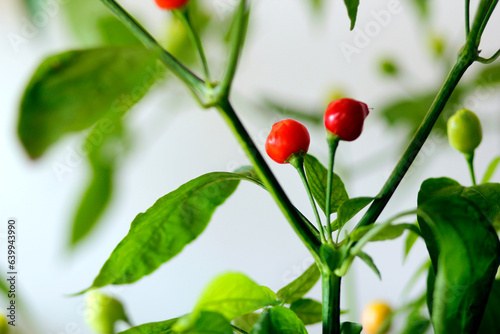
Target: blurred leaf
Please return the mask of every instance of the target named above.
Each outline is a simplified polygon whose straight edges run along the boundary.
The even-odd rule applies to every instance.
[[[300,299],[295,301],[291,304],[290,309],[295,312],[299,319],[301,319],[304,325],[310,325],[322,322],[322,303],[318,301],[310,299]]]
[[[87,323],[95,332],[105,334],[115,334],[114,328],[116,323],[120,321],[129,322],[122,303],[118,300],[99,291],[91,291],[86,297],[85,319]]]
[[[68,1],[61,7],[65,12],[67,19],[66,21],[75,37],[86,47],[93,47],[107,45],[117,45],[122,46],[141,45],[139,41],[128,28],[127,28],[115,17],[108,10],[100,1],[77,0]]]
[[[292,310],[279,306],[277,306],[270,309],[265,309],[262,313],[258,321],[255,325],[250,334],[275,334],[279,333],[294,334],[307,334],[304,324]]]
[[[400,70],[398,65],[396,61],[394,59],[390,58],[385,58],[380,61],[379,65],[379,69],[381,74],[387,77],[396,77],[400,74]]]
[[[327,179],[328,173],[327,169],[314,157],[309,154],[305,156],[304,162],[307,178],[311,188],[311,191],[314,197],[322,211],[325,212],[326,204]],[[337,212],[339,206],[349,198],[342,181],[338,175],[334,173],[332,188],[330,212],[333,213]]]
[[[498,167],[500,163],[500,156],[492,160],[487,169],[485,173],[481,182],[482,184],[489,182],[493,176]]]
[[[478,334],[483,334],[500,333],[500,323],[498,320],[500,317],[500,281],[495,280],[491,291],[488,300],[484,314],[479,329]]]
[[[234,326],[235,326],[244,330],[249,333],[253,327],[258,320],[261,314],[257,313],[248,313],[234,319],[233,322]]]
[[[500,246],[498,238],[487,218],[467,200],[456,194],[444,195],[442,191],[439,197],[430,196],[425,188],[438,188],[431,183],[440,183],[439,179],[424,182],[418,197],[418,220],[422,230],[423,237],[426,242],[431,241],[433,248],[428,248],[436,275],[432,300],[432,322],[436,334],[449,333],[472,333],[477,331],[484,309],[500,260]],[[449,183],[449,179],[443,182]]]
[[[429,328],[431,323],[429,319],[423,316],[418,312],[412,312],[408,317],[406,323],[406,324],[401,334],[425,334]]]
[[[140,213],[133,221],[128,235],[120,242],[104,265],[92,284],[92,288],[102,287],[111,284],[130,284],[153,272],[162,264],[168,261],[181,252],[184,247],[193,241],[203,232],[216,208],[222,204],[236,189],[240,180],[247,180],[246,176],[242,174],[221,172],[216,172],[203,175],[183,185],[176,190],[159,199],[155,204],[144,213]]]
[[[434,90],[430,92],[417,95],[412,98],[404,98],[394,101],[393,101],[382,109],[381,114],[385,119],[389,125],[394,127],[404,125],[408,126],[412,136],[417,129],[427,113],[435,98],[436,94]],[[462,90],[458,87],[451,96],[446,106],[456,106],[462,97]],[[438,130],[446,134],[446,121],[443,116],[440,116],[433,129],[433,131]]]
[[[92,178],[79,204],[73,223],[70,245],[74,246],[85,238],[95,227],[99,219],[105,210],[111,198],[113,187],[113,181],[115,166],[120,155],[123,150],[122,137],[123,134],[121,120],[118,116],[113,119],[107,118],[100,120],[87,137],[85,145],[89,159],[92,171]]]
[[[410,230],[405,241],[405,246],[404,257],[404,261],[407,258],[416,241],[418,240],[419,235],[416,233]]]
[[[323,0],[310,0],[310,4],[311,3],[313,8],[316,12],[320,12],[323,7]]]
[[[428,0],[413,0],[413,2],[422,18],[426,19],[429,17],[430,11],[430,1]]]
[[[323,114],[318,110],[309,109],[307,110],[304,108],[297,108],[295,103],[293,107],[289,105],[285,105],[282,103],[268,97],[265,97],[263,103],[265,108],[273,111],[281,116],[285,116],[305,121],[310,122],[316,125],[320,125],[323,124]]]
[[[338,211],[337,220],[337,224],[336,228],[340,228],[344,225],[364,208],[374,200],[374,198],[368,197],[360,197],[358,198],[349,199],[340,204]]]
[[[476,85],[480,87],[485,87],[494,86],[500,84],[500,64],[492,64],[487,66],[483,66],[481,71],[478,73],[476,81]]]
[[[24,4],[32,17],[36,13],[40,10],[40,5],[41,1],[39,0],[21,0],[25,3]]]
[[[181,333],[190,334],[233,334],[233,329],[230,323],[223,315],[219,313],[206,311],[200,312],[192,326],[188,329],[184,331],[181,331]],[[181,319],[172,327],[175,329],[173,333],[177,333],[176,327],[182,319]]]
[[[345,4],[347,8],[348,14],[351,22],[350,29],[351,30],[353,30],[355,26],[356,22],[359,4],[359,0],[344,0]]]
[[[158,334],[173,334],[172,328],[178,319],[172,319],[166,321],[151,323],[140,325],[121,332],[118,334],[153,334],[151,333]]]
[[[315,286],[321,276],[320,272],[316,263],[313,263],[305,272],[296,279],[281,289],[277,293],[277,298],[285,303],[289,304],[301,298]]]
[[[372,258],[367,254],[366,253],[361,251],[358,255],[359,258],[365,262],[368,266],[377,276],[381,281],[382,279],[381,274],[379,270],[375,264]]]
[[[360,324],[349,322],[343,322],[341,325],[340,332],[341,330],[341,334],[360,334],[362,330],[362,326]]]
[[[266,287],[260,286],[243,274],[237,273],[228,273],[220,276],[213,280],[205,289],[191,314],[181,318],[174,328],[177,331],[184,332],[189,329],[202,312],[209,311],[216,312],[224,316],[225,319],[231,320],[264,307],[277,304],[276,294]]]
[[[38,68],[27,87],[22,100],[18,128],[18,135],[31,158],[38,158],[51,146],[66,134],[83,130],[91,126],[108,113],[121,115],[139,101],[165,72],[164,67],[158,64],[154,53],[141,48],[118,48],[114,47],[67,52],[47,58]]]

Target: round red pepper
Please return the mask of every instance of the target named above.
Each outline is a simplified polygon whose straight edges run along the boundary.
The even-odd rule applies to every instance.
[[[364,103],[348,98],[343,98],[331,102],[328,106],[324,116],[324,123],[326,128],[330,133],[338,136],[341,140],[348,141],[352,141],[358,138],[362,132],[364,120],[368,116],[369,112],[368,106]]]
[[[293,156],[304,156],[308,150],[310,142],[310,136],[306,127],[297,121],[290,119],[284,120],[274,124],[265,144],[266,151],[270,158],[276,162],[281,164],[288,163]]]
[[[180,8],[187,4],[188,1],[189,3],[189,0],[155,0],[156,3],[160,8],[168,10],[172,10]]]

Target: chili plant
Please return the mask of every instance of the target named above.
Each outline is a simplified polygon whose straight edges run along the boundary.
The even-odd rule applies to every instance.
[[[452,145],[464,147],[474,185],[468,188],[449,178],[428,179],[422,183],[418,196],[417,209],[395,214],[388,221],[378,222],[379,217],[412,164],[465,72],[476,62],[493,63],[500,55],[500,51],[488,58],[480,54],[480,41],[499,0],[480,0],[473,12],[469,1],[465,0],[465,40],[453,66],[421,124],[380,192],[371,197],[349,198],[340,176],[334,173],[335,154],[338,146],[359,136],[370,108],[365,103],[350,99],[333,100],[325,112],[326,140],[330,153],[327,167],[307,152],[310,140],[307,128],[293,120],[282,121],[274,127],[266,145],[266,150],[274,161],[292,164],[298,171],[315,212],[315,224],[293,205],[241,121],[231,102],[231,91],[244,45],[250,10],[249,1],[240,0],[234,12],[229,37],[231,47],[223,76],[216,79],[205,55],[203,42],[192,16],[196,1],[155,1],[160,7],[170,10],[185,30],[202,70],[199,76],[190,67],[190,63],[180,60],[167,50],[126,10],[115,0],[100,0],[145,47],[127,47],[88,49],[63,53],[46,59],[40,66],[29,83],[22,101],[18,132],[25,149],[33,159],[41,157],[49,148],[66,134],[90,128],[89,139],[96,133],[105,133],[105,139],[88,153],[95,177],[81,205],[73,228],[72,243],[76,244],[89,233],[109,198],[109,187],[101,187],[111,182],[113,167],[118,162],[123,135],[121,118],[168,70],[182,81],[200,107],[221,115],[248,157],[251,165],[232,172],[213,172],[194,179],[162,197],[155,204],[135,218],[128,233],[116,247],[90,286],[78,294],[88,293],[89,305],[94,311],[88,320],[94,329],[103,333],[113,333],[115,321],[129,321],[121,303],[94,290],[110,285],[131,284],[150,274],[177,255],[203,232],[215,210],[227,200],[242,181],[254,183],[269,193],[316,262],[298,278],[275,293],[239,273],[222,274],[209,284],[191,313],[161,322],[139,325],[121,333],[307,333],[306,325],[322,322],[324,334],[361,333],[361,324],[341,321],[341,282],[356,258],[363,260],[379,275],[378,269],[363,247],[372,241],[397,238],[406,230],[425,241],[430,257],[427,294],[414,304],[415,316],[426,301],[435,333],[499,333],[497,324],[490,320],[498,315],[498,283],[495,279],[500,261],[500,245],[497,233],[500,219],[500,184],[488,182],[495,168],[495,162],[481,183],[476,185],[473,163],[474,150],[479,143],[480,129],[477,119],[458,116],[450,126]],[[46,95],[65,85],[79,86],[86,103],[68,104],[69,95],[57,102]],[[144,70],[147,66],[159,69],[142,91],[126,102],[115,104],[123,93],[138,85],[143,85]],[[320,279],[322,286],[322,302],[302,298]],[[345,0],[352,30],[355,26],[359,0]],[[366,207],[369,207],[353,230],[346,232],[344,226]],[[371,323],[365,330],[383,332],[388,326]],[[397,219],[408,216],[416,218],[417,224],[399,224]],[[384,321],[390,321],[390,308],[379,305]],[[409,328],[411,333],[424,332],[427,326]],[[108,72],[103,72],[96,63],[108,65]],[[117,69],[127,67],[126,74]],[[116,73],[112,80],[107,73]]]

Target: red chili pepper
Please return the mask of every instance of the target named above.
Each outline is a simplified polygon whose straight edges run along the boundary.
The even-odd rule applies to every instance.
[[[168,10],[172,10],[180,8],[187,4],[190,1],[188,0],[155,0],[157,5],[161,8],[164,9]]]
[[[265,144],[266,151],[270,158],[276,162],[281,164],[288,163],[293,156],[302,156],[306,154],[308,150],[310,142],[310,136],[306,127],[297,121],[291,119],[287,119],[274,124]]]
[[[324,116],[324,123],[327,130],[331,133],[338,136],[341,140],[348,141],[352,141],[358,138],[362,132],[364,120],[368,116],[369,112],[368,106],[364,103],[348,98],[343,98],[331,102],[328,106]]]

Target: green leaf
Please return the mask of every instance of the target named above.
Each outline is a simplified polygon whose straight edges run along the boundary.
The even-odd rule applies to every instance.
[[[500,281],[496,280],[493,284],[491,292],[489,296],[485,311],[479,329],[478,334],[483,334],[500,333],[500,323],[498,320],[500,317]]]
[[[77,210],[73,223],[70,245],[74,246],[88,235],[96,226],[99,219],[105,210],[110,200],[112,194],[114,170],[121,152],[123,151],[123,134],[121,120],[118,116],[113,121],[109,118],[100,120],[90,133],[86,140],[85,146],[89,159],[92,171],[92,179],[85,192]]]
[[[341,330],[341,334],[360,334],[362,330],[362,326],[360,324],[349,322],[343,322],[341,325],[340,332]]]
[[[403,223],[401,224],[389,225],[381,230],[375,235],[370,239],[371,242],[393,240],[399,237],[407,230],[412,231],[418,234],[418,228],[412,224]],[[379,225],[369,225],[360,227],[353,231],[350,236],[352,241],[358,241],[373,228]]]
[[[230,323],[224,316],[220,314],[215,312],[210,312],[204,311],[199,314],[199,316],[193,326],[189,330],[182,332],[188,334],[208,334],[206,333],[215,334],[233,334],[233,329]]]
[[[408,317],[406,324],[401,334],[425,334],[429,328],[431,323],[429,319],[423,316],[418,312],[411,312]]]
[[[248,332],[250,332],[253,327],[258,320],[261,314],[257,313],[248,313],[246,314],[241,316],[234,319],[233,321],[233,325]]]
[[[432,322],[436,334],[449,333],[472,333],[476,332],[482,317],[484,309],[500,260],[500,246],[498,238],[486,216],[468,201],[456,195],[428,199],[422,203],[419,193],[418,219],[420,226],[427,226],[422,231],[426,243],[430,240],[437,245],[436,249],[429,250],[436,274],[432,303]]]
[[[374,272],[378,277],[380,280],[382,279],[381,274],[379,270],[375,264],[372,258],[367,254],[361,251],[358,255],[358,257],[366,263]]]
[[[278,334],[276,333],[285,334],[307,334],[304,324],[293,311],[284,307],[278,306],[263,311],[258,321],[255,325],[250,334]]]
[[[359,4],[359,0],[344,0],[345,4],[347,8],[348,13],[351,23],[350,30],[353,30],[355,26],[357,15]]]
[[[111,48],[106,48],[72,51],[47,58],[38,68],[27,87],[22,100],[18,128],[18,134],[25,149],[32,158],[38,158],[52,145],[67,134],[87,129],[105,115],[120,115],[129,109],[145,95],[154,83],[164,75],[165,71],[163,65],[158,65],[155,53],[141,48]]]
[[[305,325],[310,325],[322,322],[322,303],[318,301],[310,299],[299,299],[291,304],[290,309],[296,313],[296,314],[302,321]]]
[[[480,87],[489,87],[494,86],[500,84],[500,64],[491,64],[493,65],[483,66],[481,71],[478,73],[476,81],[476,85]]]
[[[65,12],[68,26],[73,34],[83,46],[92,47],[106,45],[140,45],[139,41],[130,30],[126,28],[124,24],[110,13],[107,9],[100,1],[72,0],[64,4],[62,8]]]
[[[305,156],[304,163],[308,181],[310,185],[312,194],[323,212],[325,212],[326,204],[327,179],[328,173],[327,169],[314,157],[309,154]],[[342,181],[338,175],[334,173],[332,188],[330,212],[333,213],[337,212],[339,206],[349,198]]]
[[[485,173],[481,182],[483,184],[489,182],[493,176],[498,167],[500,163],[500,156],[492,160],[487,169]]]
[[[178,319],[173,319],[165,321],[145,324],[131,328],[127,330],[121,332],[118,334],[173,334],[174,332],[172,328]]]
[[[413,0],[414,5],[416,6],[418,10],[421,17],[425,19],[429,17],[430,9],[429,11],[430,4],[429,0]]]
[[[120,242],[104,265],[93,283],[92,288],[102,287],[111,284],[130,284],[153,272],[162,264],[168,261],[181,252],[184,247],[195,239],[203,232],[216,208],[223,203],[236,189],[240,180],[248,179],[243,174],[220,172],[216,172],[203,175],[183,185],[176,190],[159,199],[155,204],[144,213],[139,214],[132,223],[128,235]]]
[[[260,286],[243,274],[237,273],[228,273],[220,276],[213,280],[205,289],[202,295],[198,301],[192,313],[180,319],[174,328],[176,331],[183,332],[190,329],[196,320],[202,312],[207,311],[216,312],[224,316],[226,319],[231,320],[264,307],[277,304],[276,294],[266,287]]]
[[[338,228],[340,228],[344,225],[364,208],[374,200],[373,198],[365,197],[361,197],[359,198],[355,198],[347,200],[340,205],[338,210],[337,223]]]
[[[316,263],[313,263],[305,272],[296,279],[278,291],[277,294],[278,300],[288,304],[292,303],[297,300],[301,298],[315,286],[321,276],[320,272]]]
[[[407,258],[416,241],[418,240],[419,234],[416,233],[410,230],[405,241],[405,246],[404,257],[404,261]]]

